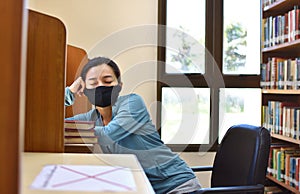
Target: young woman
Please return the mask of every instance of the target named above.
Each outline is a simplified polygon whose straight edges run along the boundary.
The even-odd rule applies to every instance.
[[[170,150],[161,140],[156,128],[153,124],[142,98],[136,94],[132,94],[119,96],[122,86],[120,71],[115,62],[107,58],[102,57],[98,57],[90,60],[82,69],[81,76],[70,86],[66,88],[66,105],[72,105],[74,101],[74,94],[86,95],[95,108],[86,113],[77,115],[67,119],[76,120],[89,120],[96,121],[95,134],[98,138],[99,145],[104,153],[123,154],[135,154],[142,166],[150,182],[156,193],[161,194],[172,193],[190,193],[200,188],[200,184],[193,172],[181,158]]]

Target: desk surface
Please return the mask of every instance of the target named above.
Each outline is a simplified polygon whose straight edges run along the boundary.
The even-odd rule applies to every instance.
[[[137,190],[133,192],[125,192],[128,193],[136,193],[140,194],[147,193],[154,193],[154,192],[144,172],[137,159],[134,155],[108,154],[80,154],[58,153],[30,153],[26,152],[22,154],[22,165],[21,167],[22,171],[21,175],[22,181],[22,194],[52,194],[56,193],[71,194],[78,193],[73,191],[68,192],[64,191],[52,191],[36,190],[30,189],[30,185],[31,185],[35,178],[40,172],[45,165],[50,164],[80,165],[91,165],[116,166],[120,166],[132,169],[132,171],[135,181]],[[104,193],[111,193],[116,194],[121,192],[101,192]],[[91,193],[95,194],[95,192],[83,192],[86,193]]]

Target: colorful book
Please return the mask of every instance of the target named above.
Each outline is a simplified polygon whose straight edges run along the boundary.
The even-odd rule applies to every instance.
[[[299,150],[297,145],[293,145],[295,146],[287,147],[281,147],[280,152],[281,152],[280,159],[280,175],[281,175],[279,179],[277,179],[283,182],[285,182],[286,178],[286,171],[285,156],[288,154],[293,154],[299,152],[300,152],[300,150]]]

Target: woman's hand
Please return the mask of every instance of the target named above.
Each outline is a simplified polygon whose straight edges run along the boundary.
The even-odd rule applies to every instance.
[[[70,85],[72,86],[69,86],[70,91],[74,94],[76,94],[80,96],[84,95],[83,91],[85,87],[85,84],[82,78],[80,77],[79,77]]]

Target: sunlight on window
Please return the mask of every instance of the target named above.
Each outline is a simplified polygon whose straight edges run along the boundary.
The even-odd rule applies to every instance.
[[[243,1],[239,0],[224,0],[224,23],[223,30],[224,28],[223,41],[223,74],[260,74],[260,7],[260,0]]]
[[[188,0],[184,1],[180,0],[173,0],[171,1],[167,1],[167,19],[166,23],[167,27],[166,42],[166,62],[169,66],[166,66],[166,73],[204,73],[205,71],[204,67],[205,67],[205,25],[205,0]]]
[[[219,112],[219,143],[230,126],[238,124],[248,124],[257,125],[257,126],[261,125],[261,112],[257,110],[261,110],[261,89],[257,88],[224,88],[220,90],[220,94],[219,99],[220,97]]]
[[[161,137],[164,142],[168,144],[209,144],[209,132],[210,110],[210,88],[196,88],[162,87],[162,116]]]

